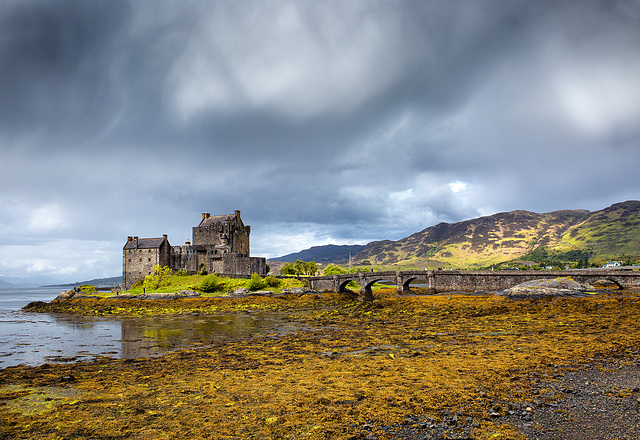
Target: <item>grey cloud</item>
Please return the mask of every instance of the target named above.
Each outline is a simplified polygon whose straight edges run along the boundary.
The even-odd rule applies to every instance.
[[[90,250],[97,239],[112,261],[106,266],[117,269],[123,236],[168,234],[172,243],[183,242],[202,211],[229,212],[239,208],[253,229],[253,252],[275,255],[330,241],[360,242],[405,236],[441,221],[454,221],[509,209],[551,210],[566,208],[598,209],[623,199],[636,198],[640,108],[640,1],[518,1],[442,2],[432,1],[366,2],[236,2],[214,1],[97,2],[24,0],[0,4],[0,144],[0,245],[14,246],[18,237],[55,243],[83,256],[55,270],[69,271],[95,259]],[[11,247],[25,267],[43,270],[56,264],[29,260],[30,252]],[[45,215],[39,230],[28,222]]]

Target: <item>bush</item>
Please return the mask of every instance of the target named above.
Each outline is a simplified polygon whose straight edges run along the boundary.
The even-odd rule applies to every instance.
[[[86,294],[90,294],[95,293],[98,291],[96,287],[92,285],[82,285],[78,287],[80,288],[79,289]]]
[[[264,282],[266,286],[276,288],[280,286],[281,285],[281,281],[271,274],[270,276],[265,277]]]
[[[222,281],[217,275],[213,274],[205,277],[200,284],[198,288],[201,292],[209,293],[210,292],[214,292],[222,289],[223,286]]]
[[[156,265],[153,269],[153,273],[145,277],[142,285],[146,291],[156,290],[160,287],[164,287],[168,286],[172,283],[170,279],[172,271],[168,266],[162,267]]]
[[[258,274],[254,272],[251,277],[246,286],[249,290],[253,291],[257,291],[267,286],[265,282]]]

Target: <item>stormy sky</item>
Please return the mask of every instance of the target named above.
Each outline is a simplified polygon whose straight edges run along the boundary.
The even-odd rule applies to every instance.
[[[0,277],[51,278],[70,281],[121,274],[122,248],[128,235],[151,237],[167,234],[172,245],[184,244],[203,211],[221,215],[241,209],[244,222],[252,226],[252,255],[273,257],[323,244],[364,244],[373,240],[401,238],[440,222],[452,222],[514,209],[547,212],[560,209],[601,209],[617,202],[640,198],[640,1],[634,0],[478,0],[220,1],[116,0],[2,0],[0,10]]]

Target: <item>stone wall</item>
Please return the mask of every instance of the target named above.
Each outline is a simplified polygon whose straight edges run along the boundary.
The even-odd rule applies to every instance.
[[[250,257],[249,246],[250,226],[245,226],[240,217],[240,211],[236,211],[234,215],[224,215],[211,217],[208,213],[204,213],[200,225],[193,228],[193,244],[188,242],[183,246],[170,246],[166,235],[159,239],[129,237],[123,251],[123,287],[126,291],[138,280],[151,273],[155,265],[166,266],[174,270],[186,269],[189,274],[197,273],[203,266],[207,272],[231,275],[249,275],[256,273],[262,276],[266,275],[266,258]]]
[[[228,254],[218,260],[213,260],[214,264],[212,269],[217,273],[226,274],[250,275],[256,273],[262,276],[266,275],[266,259],[258,257],[249,257],[237,254]]]
[[[388,280],[395,282],[398,293],[405,293],[410,292],[410,283],[415,280],[425,282],[430,293],[449,292],[497,291],[506,289],[527,281],[563,277],[570,277],[578,282],[591,283],[600,280],[607,280],[612,281],[622,287],[640,287],[640,271],[610,270],[603,270],[539,271],[417,271],[379,272],[303,278],[308,284],[310,288],[321,291],[343,292],[348,282],[355,281],[360,287],[359,295],[365,299],[372,299],[371,285],[377,281]]]
[[[134,245],[130,245],[128,249],[126,245],[123,251],[123,287],[125,290],[130,288],[134,283],[153,272],[153,267],[157,265],[162,266],[171,266],[171,247],[166,239],[157,247],[153,248],[139,248]]]

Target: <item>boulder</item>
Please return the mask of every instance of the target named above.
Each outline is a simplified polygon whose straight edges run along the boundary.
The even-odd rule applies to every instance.
[[[74,287],[74,288],[63,292],[57,296],[54,300],[63,300],[83,298],[95,297],[97,296],[88,295],[84,292],[78,287]]]
[[[79,292],[81,292],[79,288],[75,288],[63,292],[58,295],[55,299],[56,300],[64,300],[69,299],[76,295]]]
[[[566,296],[585,296],[596,293],[596,289],[592,286],[576,282],[569,277],[560,277],[562,278],[535,280],[526,282],[502,291],[497,294],[512,298],[524,298],[531,299],[547,297]]]

